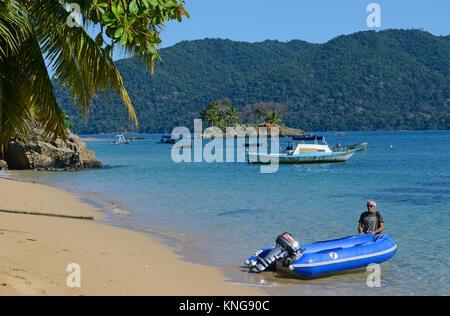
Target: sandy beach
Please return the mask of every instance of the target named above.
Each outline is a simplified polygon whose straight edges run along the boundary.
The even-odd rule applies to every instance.
[[[219,269],[184,261],[169,247],[144,234],[109,226],[96,221],[28,215],[0,213],[0,295],[187,295],[261,295],[264,294],[255,288],[229,283]],[[49,186],[0,178],[0,209],[18,211],[37,212],[81,216],[92,216],[97,220],[102,220],[102,214],[88,204],[82,203],[69,193]],[[70,263],[80,266],[80,273],[74,280],[80,275],[81,287],[68,288],[67,279],[75,270],[66,271]]]

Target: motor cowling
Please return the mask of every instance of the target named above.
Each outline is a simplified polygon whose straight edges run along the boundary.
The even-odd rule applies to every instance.
[[[284,250],[288,252],[289,256],[294,256],[301,250],[300,245],[291,234],[287,233],[283,233],[283,234],[277,237],[276,242],[277,245],[281,245]]]

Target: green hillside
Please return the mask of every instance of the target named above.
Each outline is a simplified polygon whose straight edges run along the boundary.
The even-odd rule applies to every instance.
[[[239,111],[259,102],[276,103],[282,109],[283,121],[286,125],[307,130],[375,130],[408,129],[450,129],[450,36],[438,37],[420,30],[389,30],[377,32],[370,31],[337,37],[324,44],[312,44],[297,40],[289,42],[267,41],[260,43],[248,43],[217,39],[210,39],[183,42],[160,51],[163,61],[156,64],[155,75],[151,76],[135,59],[125,59],[117,62],[139,119],[140,127],[139,132],[170,132],[174,126],[193,126],[193,121],[210,102],[219,99],[229,98]],[[59,103],[75,124],[74,130],[79,133],[91,133],[133,131],[133,125],[128,122],[126,110],[118,98],[112,98],[105,107],[106,99],[100,96],[86,121],[75,108],[67,91],[56,84]]]

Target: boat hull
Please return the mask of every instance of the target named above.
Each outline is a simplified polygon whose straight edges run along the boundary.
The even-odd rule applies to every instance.
[[[248,156],[248,163],[265,164],[275,163],[278,159],[278,164],[296,164],[319,163],[344,162],[353,156],[356,151],[350,151],[352,152],[328,153],[322,153],[304,154],[292,155],[282,154],[278,155],[268,154],[260,154],[250,153]]]
[[[289,265],[289,269],[296,274],[304,278],[310,278],[365,267],[371,264],[384,262],[392,258],[395,254],[397,250],[397,246],[391,237],[387,235],[369,235],[351,236],[335,240],[325,241],[301,246],[304,251],[301,257]],[[257,256],[265,256],[273,247],[260,250],[256,255],[248,259],[246,263],[251,267]],[[271,270],[276,269],[276,265],[270,267]]]

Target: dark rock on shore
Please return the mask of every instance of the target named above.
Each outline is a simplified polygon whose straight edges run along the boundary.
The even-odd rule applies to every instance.
[[[9,144],[6,150],[5,159],[10,169],[21,170],[31,169],[38,170],[60,171],[65,170],[79,170],[87,168],[103,168],[102,164],[95,159],[95,153],[87,149],[86,144],[77,136],[72,133],[68,130],[67,143],[59,139],[52,141],[44,137],[43,130],[37,126],[32,128],[32,133],[27,137],[27,141],[16,139]]]
[[[0,171],[4,170],[8,170],[8,166],[6,162],[7,161],[0,160]]]

